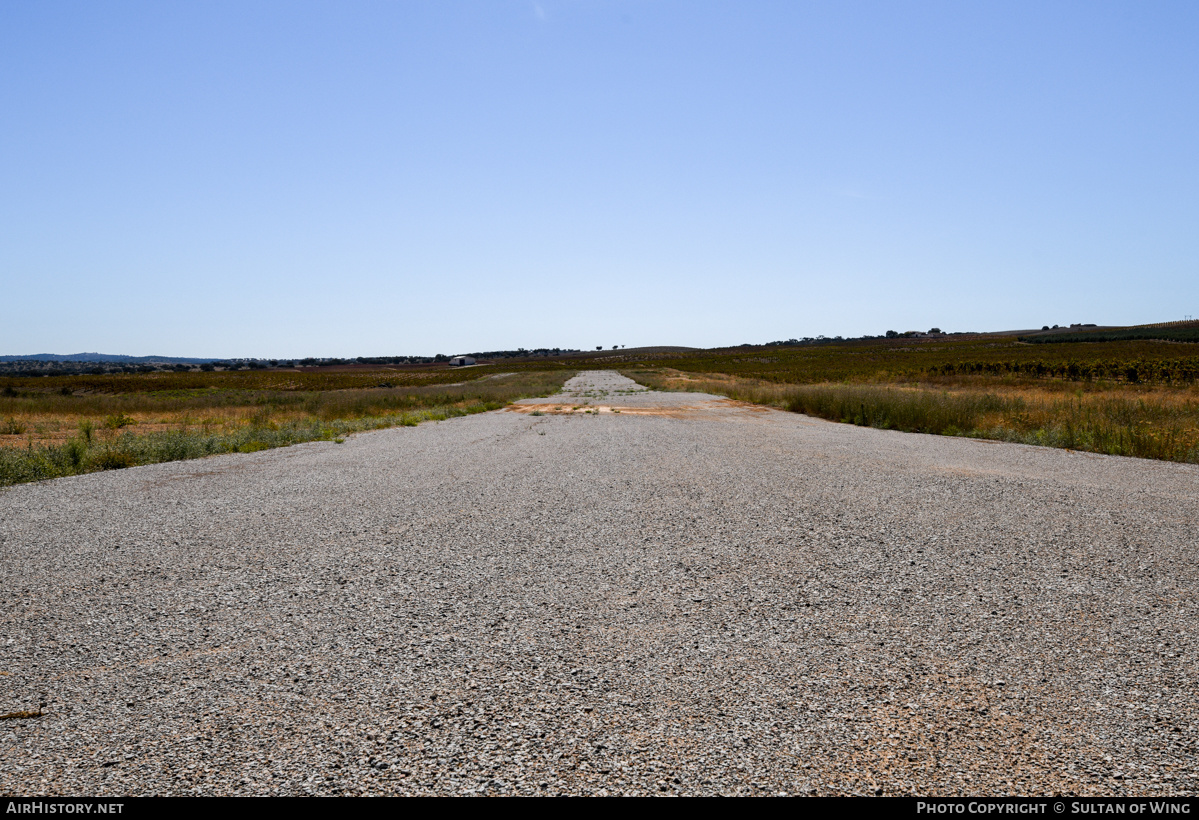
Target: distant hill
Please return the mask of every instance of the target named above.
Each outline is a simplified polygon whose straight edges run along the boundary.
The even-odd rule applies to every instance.
[[[149,364],[154,363],[166,363],[199,364],[222,360],[214,358],[193,358],[158,356],[134,356],[93,353],[79,353],[77,354],[64,354],[0,355],[0,362],[40,361],[45,362],[89,362]]]

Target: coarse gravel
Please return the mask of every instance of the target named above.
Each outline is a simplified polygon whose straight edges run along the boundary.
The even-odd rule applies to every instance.
[[[279,449],[67,478],[0,490],[0,713],[43,709],[42,717],[0,720],[0,794],[66,794],[1193,794],[1198,790],[1196,684],[1197,467],[1193,466],[841,425],[701,395],[651,392],[604,371],[580,374],[564,394],[491,413]]]

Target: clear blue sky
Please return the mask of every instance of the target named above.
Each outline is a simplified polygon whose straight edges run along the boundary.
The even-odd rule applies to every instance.
[[[707,346],[897,329],[993,330],[1072,322],[1139,323],[1199,315],[1199,2],[653,2],[525,0],[478,2],[10,2],[0,5],[0,353],[70,352],[234,356],[433,354],[512,347],[671,344]]]

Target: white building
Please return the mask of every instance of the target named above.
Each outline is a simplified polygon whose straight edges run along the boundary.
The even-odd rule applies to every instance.
[[[449,366],[460,366],[473,365],[477,362],[473,357],[467,356],[457,356],[449,359]]]

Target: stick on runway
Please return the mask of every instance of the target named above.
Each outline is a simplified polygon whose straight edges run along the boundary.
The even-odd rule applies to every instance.
[[[1198,789],[1196,689],[1198,469],[1193,466],[858,428],[694,394],[654,394],[611,372],[588,372],[568,383],[570,393],[487,414],[281,449],[62,479],[0,491],[0,714],[43,708],[43,717],[0,721],[0,792],[11,794],[616,794],[1194,793]]]

